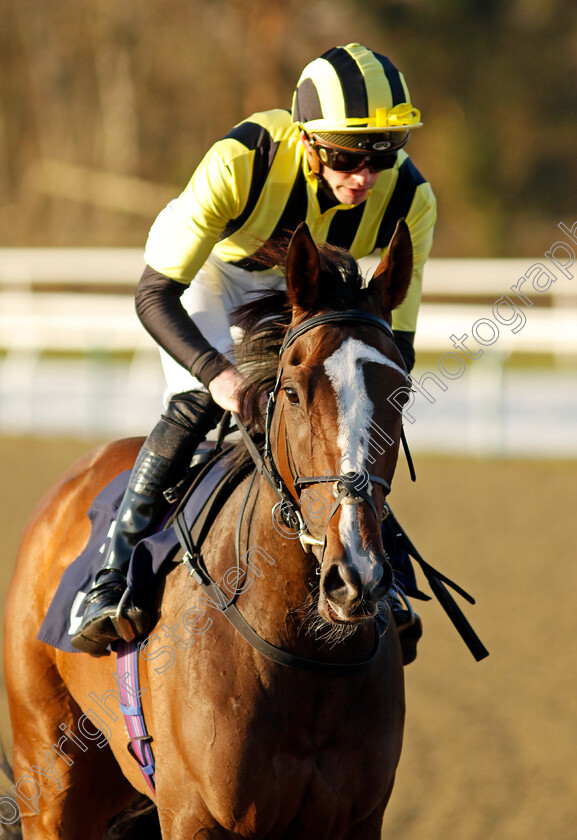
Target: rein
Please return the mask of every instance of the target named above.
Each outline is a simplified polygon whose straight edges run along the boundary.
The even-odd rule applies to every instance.
[[[179,513],[172,524],[184,551],[182,562],[187,566],[191,576],[204,591],[215,605],[249,644],[266,658],[278,664],[327,676],[353,676],[364,672],[372,667],[379,655],[382,636],[387,628],[378,631],[373,651],[368,659],[350,663],[333,663],[310,659],[293,654],[270,643],[257,634],[240,612],[236,604],[238,591],[230,601],[225,594],[201,563],[199,548],[193,544],[184,518]]]

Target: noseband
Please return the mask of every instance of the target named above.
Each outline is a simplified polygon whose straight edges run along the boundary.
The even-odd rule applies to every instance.
[[[370,483],[377,483],[384,487],[385,497],[390,491],[390,485],[386,480],[378,476],[366,474],[360,478],[358,474],[351,472],[343,474],[334,473],[322,476],[296,476],[294,483],[295,489],[314,484],[335,484],[335,500],[329,512],[325,528],[325,535],[323,541],[313,537],[309,532],[300,508],[300,504],[295,501],[280,473],[275,462],[271,445],[271,430],[275,401],[280,388],[283,369],[282,357],[285,351],[302,335],[318,326],[348,323],[364,323],[378,328],[390,338],[394,338],[391,326],[378,316],[359,310],[344,310],[321,314],[308,319],[288,331],[279,352],[279,367],[275,385],[268,397],[266,413],[264,459],[260,456],[237,415],[235,419],[251,455],[260,473],[266,478],[279,499],[273,510],[275,517],[278,513],[287,527],[298,531],[299,539],[304,550],[308,552],[313,545],[325,547],[328,524],[341,505],[367,503],[379,522],[382,517],[367,489]]]

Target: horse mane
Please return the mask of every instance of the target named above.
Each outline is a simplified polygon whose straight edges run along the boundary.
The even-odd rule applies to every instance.
[[[292,319],[292,308],[287,291],[269,289],[235,309],[232,318],[232,323],[243,331],[243,340],[235,346],[236,365],[246,379],[239,395],[243,409],[243,418],[255,440],[257,447],[263,448],[266,400],[275,383],[278,369],[280,347]],[[307,318],[326,310],[342,310],[356,307],[363,293],[363,277],[357,263],[347,250],[326,243],[318,248],[320,259],[320,273],[315,304],[302,317]],[[286,273],[288,239],[267,243],[258,251],[257,260],[264,267],[279,267]],[[243,443],[239,445],[232,454],[237,466],[243,462],[247,453]]]

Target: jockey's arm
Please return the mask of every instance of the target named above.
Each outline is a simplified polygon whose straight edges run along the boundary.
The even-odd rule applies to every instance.
[[[157,343],[176,361],[204,384],[211,392],[215,401],[225,409],[239,411],[235,395],[242,378],[232,363],[209,343],[181,304],[180,298],[205,262],[230,220],[236,217],[242,208],[244,200],[227,164],[214,148],[205,157],[180,197],[171,203],[161,212],[150,231],[145,254],[148,263],[136,289],[135,299],[137,313],[144,326]]]
[[[413,269],[411,281],[406,298],[393,312],[393,320],[392,324],[397,345],[410,372],[414,364],[415,356],[413,347],[419,309],[421,301],[424,267],[432,246],[434,225],[436,220],[436,201],[430,185],[425,182],[419,186],[406,219],[410,231],[413,250]]]
[[[415,333],[407,331],[393,330],[395,342],[400,352],[408,372],[410,373],[414,365],[415,360],[414,341]]]
[[[180,298],[187,288],[186,284],[172,279],[147,266],[138,284],[135,295],[136,311],[143,325],[156,342],[174,359],[207,387],[213,378],[224,371],[233,367],[232,363],[214,348],[202,334],[180,302]]]
[[[147,265],[138,285],[135,296],[137,313],[141,321],[149,333],[161,347],[209,389],[216,403],[226,410],[240,412],[240,407],[236,394],[242,382],[242,377],[230,361],[207,341],[180,303],[180,297],[186,288],[184,284],[164,276]]]

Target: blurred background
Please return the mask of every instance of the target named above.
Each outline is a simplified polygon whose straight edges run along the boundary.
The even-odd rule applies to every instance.
[[[3,0],[0,84],[0,152],[1,228],[3,245],[113,245],[142,247],[149,226],[165,199],[183,186],[208,146],[254,110],[290,106],[292,91],[303,66],[332,45],[357,40],[385,53],[403,70],[426,127],[412,137],[410,151],[438,193],[440,209],[435,256],[535,256],[549,241],[558,222],[574,214],[577,174],[574,160],[577,101],[577,8],[564,0],[439,0],[297,2],[293,0],[124,0],[123,4],[100,0],[45,0]]]
[[[160,410],[163,381],[154,346],[137,323],[131,302],[148,230],[159,210],[183,188],[207,147],[253,111],[289,105],[301,67],[333,45],[357,41],[389,56],[405,75],[425,126],[413,135],[408,152],[434,188],[440,207],[434,247],[426,272],[416,377],[434,372],[443,384],[416,398],[407,432],[417,463],[418,482],[412,486],[401,458],[392,499],[393,507],[425,557],[478,596],[478,605],[466,611],[492,655],[475,665],[438,606],[421,605],[426,631],[418,661],[407,670],[407,742],[382,836],[434,840],[484,840],[489,832],[501,840],[575,840],[577,815],[574,526],[577,443],[577,282],[560,270],[546,293],[530,291],[524,327],[516,332],[500,322],[498,339],[457,378],[439,375],[439,360],[454,349],[448,336],[468,332],[480,318],[495,320],[492,306],[562,238],[559,222],[571,228],[577,220],[577,6],[565,0],[401,0],[309,0],[122,0],[3,0],[0,33],[0,519],[3,536],[1,594],[5,597],[23,524],[38,498],[65,466],[95,444],[125,435],[148,433]],[[2,683],[0,722],[4,743],[11,739]]]

